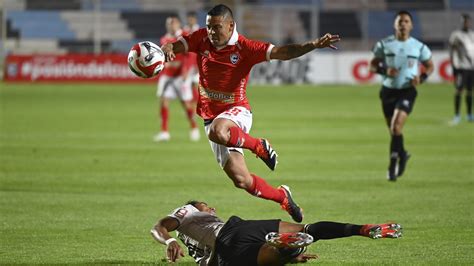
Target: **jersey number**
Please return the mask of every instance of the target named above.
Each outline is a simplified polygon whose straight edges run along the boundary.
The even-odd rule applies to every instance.
[[[236,116],[241,112],[241,109],[237,108],[232,108],[232,109],[225,112],[225,113],[229,115]]]

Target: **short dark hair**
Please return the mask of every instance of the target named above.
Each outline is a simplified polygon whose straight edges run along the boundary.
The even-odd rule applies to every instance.
[[[181,22],[181,20],[179,16],[177,16],[179,15],[174,13],[172,14],[171,14],[167,17],[170,18],[176,19]]]
[[[195,11],[191,11],[187,12],[186,16],[189,17],[193,16],[191,17],[197,17],[197,12]]]
[[[406,10],[401,10],[396,14],[395,18],[401,15],[407,15],[409,16],[411,21],[413,22],[413,18],[410,12]]]
[[[197,204],[201,203],[201,201],[193,200],[188,200],[190,201],[186,202],[186,205],[191,205],[195,207],[196,207]]]
[[[221,4],[214,6],[207,14],[207,15],[212,16],[223,16],[225,17],[230,16],[231,19],[233,19],[233,14],[230,8],[227,6],[223,4]]]

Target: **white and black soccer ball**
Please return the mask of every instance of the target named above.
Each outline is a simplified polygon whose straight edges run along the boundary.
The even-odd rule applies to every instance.
[[[128,65],[131,71],[136,75],[143,78],[149,78],[153,77],[157,75],[164,69],[165,57],[163,52],[159,46],[152,42],[148,41],[144,41],[136,44],[132,47],[128,55]]]

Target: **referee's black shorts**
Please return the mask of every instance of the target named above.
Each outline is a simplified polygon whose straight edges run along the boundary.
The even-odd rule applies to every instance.
[[[473,89],[474,83],[474,70],[459,69],[453,68],[453,73],[455,81],[455,86],[457,90],[464,89],[464,88],[470,91]]]
[[[382,104],[382,106],[385,117],[390,118],[393,116],[395,109],[399,109],[404,111],[409,115],[413,109],[417,95],[417,90],[413,87],[402,89],[395,89],[382,86],[380,93],[380,97]]]
[[[219,266],[248,266],[257,265],[257,259],[259,251],[262,245],[266,243],[265,238],[266,234],[272,232],[278,232],[280,220],[243,220],[236,216],[232,216],[226,223],[217,236],[215,250],[218,263]]]

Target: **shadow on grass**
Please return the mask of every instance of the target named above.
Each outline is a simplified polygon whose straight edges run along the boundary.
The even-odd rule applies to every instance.
[[[71,264],[74,265],[95,265],[93,264],[102,265],[112,264],[115,265],[184,265],[189,266],[194,265],[192,266],[198,265],[194,262],[178,262],[173,264],[165,261],[158,261],[154,262],[146,261],[134,260],[136,261],[118,260],[94,260],[92,261],[84,261],[76,263]]]

